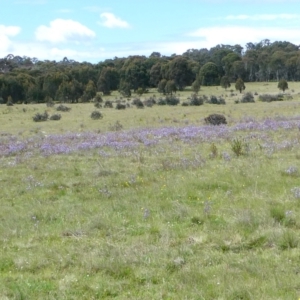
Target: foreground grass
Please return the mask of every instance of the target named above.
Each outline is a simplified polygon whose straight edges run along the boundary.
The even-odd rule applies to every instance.
[[[118,150],[113,148],[95,149],[64,154],[45,156],[38,152],[31,156],[21,152],[14,155],[0,157],[1,208],[0,213],[0,291],[1,299],[248,299],[297,299],[300,295],[300,252],[299,227],[300,202],[298,192],[300,173],[299,128],[283,129],[255,131],[238,130],[227,137],[213,140],[181,140],[175,133],[154,146],[140,146]],[[194,108],[183,113],[183,107],[125,111],[118,116],[127,116],[121,121],[128,129],[141,126],[138,119],[130,116],[135,115],[150,120],[142,126],[157,127],[170,126],[183,127],[192,124],[202,126],[200,114],[204,116],[210,113],[211,107],[203,106],[196,113]],[[228,110],[236,108],[236,115],[232,116],[229,126],[233,126],[245,115],[254,117],[261,103],[251,105],[233,104],[216,109]],[[273,113],[271,117],[289,115],[295,118],[296,112],[289,107],[299,106],[296,101],[268,104]],[[37,147],[45,138],[41,128],[35,132],[29,130],[15,138],[23,140],[29,135],[36,140]],[[16,122],[24,122],[25,129],[30,126],[21,110],[13,120],[11,130],[7,127],[4,132],[14,132]],[[54,123],[47,122],[46,133],[65,132],[61,122]],[[118,111],[107,111],[107,118],[113,118],[103,127],[102,132],[109,130],[108,126]],[[95,121],[87,121],[86,129],[96,131]],[[178,123],[165,118],[180,115],[185,115]],[[240,141],[242,149],[241,155],[237,156],[236,147]],[[68,118],[79,113],[74,107]]]

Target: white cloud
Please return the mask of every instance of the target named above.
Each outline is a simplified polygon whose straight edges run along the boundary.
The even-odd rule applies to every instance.
[[[0,25],[0,51],[6,53],[6,55],[8,54],[7,51],[9,51],[12,44],[12,42],[9,37],[13,37],[19,34],[21,30],[21,28],[16,26],[8,26]]]
[[[300,43],[299,28],[289,29],[290,28],[272,27],[262,27],[258,28],[237,26],[227,26],[222,27],[212,27],[202,28],[188,34],[189,36],[199,38],[201,39],[201,44],[206,46],[206,48],[213,47],[219,44],[230,44],[232,45],[237,44],[244,45],[249,42],[253,42],[254,43],[259,42],[264,39],[268,39],[272,41],[279,41],[286,40],[292,42],[290,43],[298,44]]]
[[[54,43],[66,42],[68,41],[77,42],[90,39],[95,37],[97,35],[93,31],[88,28],[77,21],[60,19],[55,20],[50,22],[50,26],[49,27],[42,25],[38,27],[35,33],[36,39],[39,41],[48,41]]]
[[[281,20],[285,20],[300,19],[300,15],[296,14],[260,14],[256,15],[230,15],[225,18],[227,20],[243,20],[262,21],[268,21]]]
[[[102,13],[100,16],[102,20],[103,21],[98,23],[102,25],[105,27],[112,28],[130,28],[130,25],[125,21],[115,16],[114,14],[106,12],[107,13]]]

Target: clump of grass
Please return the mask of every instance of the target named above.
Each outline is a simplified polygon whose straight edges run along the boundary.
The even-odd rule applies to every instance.
[[[109,130],[112,131],[119,131],[123,129],[123,125],[117,120],[115,123],[109,126]]]
[[[242,138],[234,138],[231,142],[231,149],[236,156],[238,157],[242,155],[246,154],[247,144]]]
[[[218,149],[215,143],[212,143],[210,146],[210,157],[213,158],[217,158],[218,156]]]

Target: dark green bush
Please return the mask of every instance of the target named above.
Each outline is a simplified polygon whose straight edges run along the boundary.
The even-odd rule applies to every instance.
[[[166,104],[169,105],[175,106],[179,104],[180,102],[179,98],[174,95],[169,95],[167,96],[166,97]]]
[[[104,108],[113,108],[113,105],[111,101],[107,100],[106,102],[105,100]]]
[[[46,111],[42,114],[43,113],[38,113],[33,117],[33,121],[36,122],[38,122],[47,121],[47,120],[49,116],[47,112]]]
[[[253,103],[255,102],[253,94],[250,92],[248,92],[244,94],[240,102],[243,103]]]
[[[164,98],[159,98],[157,104],[160,105],[166,105],[167,103],[166,99]]]
[[[119,103],[116,105],[116,109],[121,110],[122,110],[126,109],[126,105]]]
[[[203,105],[204,100],[202,99],[204,98],[202,98],[196,94],[193,94],[190,99],[190,105],[193,106],[198,106]]]
[[[206,102],[210,104],[218,104],[216,105],[226,104],[225,99],[221,97],[217,97],[213,95],[209,98],[211,99],[207,99]]]
[[[206,124],[214,125],[218,125],[227,124],[227,122],[225,116],[224,116],[220,114],[212,114],[210,115],[206,118],[205,119]]]
[[[93,120],[102,119],[103,117],[102,113],[99,111],[96,110],[91,113],[91,117]]]
[[[60,111],[67,112],[71,110],[71,108],[63,105],[61,104],[55,109],[58,111]]]
[[[143,103],[139,98],[135,98],[132,103],[134,105],[138,108],[144,108],[144,104]]]
[[[282,101],[283,101],[283,95],[281,94],[272,95],[270,94],[263,94],[259,96],[259,101],[265,102]]]
[[[102,108],[102,104],[99,102],[95,102],[94,106],[97,108]]]
[[[147,99],[143,102],[145,106],[150,107],[152,107],[155,103],[156,105],[156,101],[154,97],[151,97]]]
[[[59,114],[53,114],[55,115],[51,115],[49,119],[52,120],[60,120],[61,119],[61,115]]]

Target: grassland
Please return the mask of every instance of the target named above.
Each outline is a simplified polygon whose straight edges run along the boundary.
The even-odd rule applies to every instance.
[[[300,83],[289,83],[289,100],[269,103],[234,104],[242,96],[235,92],[225,91],[219,87],[202,88],[200,94],[225,96],[226,105],[179,106],[175,107],[162,106],[140,109],[133,107],[125,110],[101,109],[104,116],[102,120],[91,120],[90,115],[94,108],[93,104],[70,104],[71,112],[62,113],[61,121],[32,122],[33,114],[47,110],[51,114],[55,112],[55,107],[48,108],[44,105],[30,105],[0,106],[0,250],[0,299],[298,299],[300,295],[300,100]],[[246,84],[246,90],[258,94],[277,93],[276,83]],[[225,126],[206,126],[203,119],[211,113],[222,113],[229,123]],[[182,101],[190,95],[190,90],[179,93]],[[113,130],[117,121],[123,126],[123,130]],[[114,101],[120,95],[114,94],[109,98]]]

